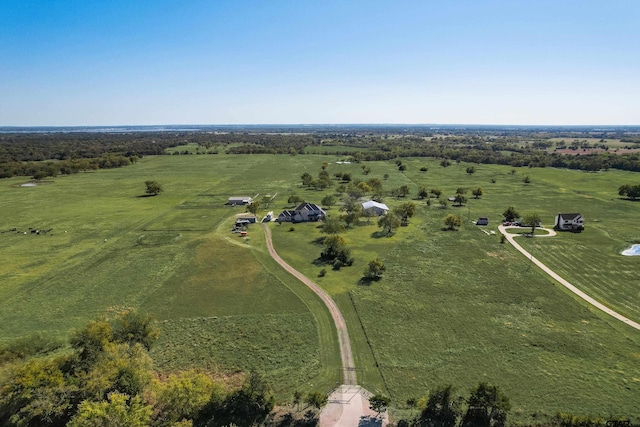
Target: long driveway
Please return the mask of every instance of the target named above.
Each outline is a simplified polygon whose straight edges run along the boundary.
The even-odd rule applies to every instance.
[[[588,303],[613,317],[637,330],[640,330],[640,324],[633,321],[611,309],[589,296],[561,277],[536,258],[532,256],[529,252],[522,248],[515,240],[516,235],[511,234],[505,231],[507,227],[500,225],[499,230],[516,249],[523,254],[555,280]],[[543,229],[550,232],[550,236],[555,234],[554,230]],[[545,236],[537,236],[540,237],[547,237]]]
[[[356,385],[357,381],[354,360],[349,338],[347,327],[344,319],[339,309],[334,301],[321,287],[304,275],[292,267],[281,258],[274,249],[271,236],[271,232],[267,224],[262,224],[265,233],[266,241],[268,250],[273,259],[287,271],[315,292],[321,299],[329,310],[333,319],[338,335],[345,385]]]

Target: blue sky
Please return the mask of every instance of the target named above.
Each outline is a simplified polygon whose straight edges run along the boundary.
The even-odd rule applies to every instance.
[[[635,0],[560,0],[324,1],[121,0],[1,0],[0,5],[0,125],[267,124],[338,123],[545,124],[640,124],[640,2]]]

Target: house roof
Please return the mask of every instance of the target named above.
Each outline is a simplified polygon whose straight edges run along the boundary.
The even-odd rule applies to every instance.
[[[292,210],[284,210],[279,214],[279,218],[280,216],[285,217],[291,217],[295,216],[296,212]]]
[[[314,203],[303,202],[295,208],[296,212],[305,210],[310,211],[316,213],[324,213],[324,210]]]
[[[253,199],[249,196],[233,196],[228,198],[230,199],[228,200],[249,200]]]
[[[387,205],[370,200],[371,201],[363,202],[362,205],[363,209],[364,209],[378,208],[384,210],[389,210],[388,206]]]
[[[569,221],[576,219],[582,216],[578,213],[568,213],[564,214],[558,214],[558,215],[562,220]]]

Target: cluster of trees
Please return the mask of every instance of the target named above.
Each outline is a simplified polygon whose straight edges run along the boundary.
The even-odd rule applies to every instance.
[[[639,198],[640,198],[640,184],[636,185],[630,185],[626,184],[619,187],[618,191],[618,195],[626,197],[631,200],[635,200]]]
[[[19,345],[22,351],[2,351],[3,374],[0,380],[0,426],[131,426],[225,426],[233,423],[238,426],[249,426],[264,420],[274,407],[273,392],[258,373],[250,373],[241,388],[229,391],[205,374],[194,371],[180,372],[161,378],[155,373],[148,352],[158,337],[158,330],[150,317],[133,311],[127,311],[112,319],[100,319],[93,321],[74,333],[70,340],[70,350],[44,355],[41,347],[32,345],[25,351],[25,345]]]
[[[467,399],[455,395],[451,385],[437,388],[429,394],[423,408],[415,418],[408,420],[401,420],[396,424],[400,427],[406,427],[411,426],[422,427],[502,427],[506,425],[507,416],[511,406],[507,397],[495,386],[482,382],[471,391]],[[415,399],[410,399],[407,403],[411,406],[416,406],[419,402]]]
[[[344,266],[351,266],[354,262],[354,258],[351,254],[351,250],[347,246],[344,238],[337,234],[331,234],[322,240],[324,248],[319,258],[324,262],[332,264],[334,270],[338,270]]]

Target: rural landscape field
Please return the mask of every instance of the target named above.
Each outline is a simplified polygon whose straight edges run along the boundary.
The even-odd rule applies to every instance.
[[[396,420],[414,416],[416,409],[406,402],[419,401],[438,387],[449,385],[461,396],[482,381],[498,387],[510,400],[509,421],[518,424],[548,422],[560,412],[595,417],[636,417],[640,412],[640,332],[592,307],[555,282],[502,239],[498,228],[509,205],[523,215],[538,213],[543,227],[552,227],[556,213],[579,212],[586,220],[582,233],[560,233],[553,237],[516,238],[530,253],[587,294],[634,321],[640,322],[639,257],[621,256],[623,250],[640,241],[640,203],[619,196],[619,186],[638,183],[637,172],[611,169],[593,172],[546,167],[518,167],[407,156],[378,160],[363,160],[371,149],[361,144],[305,146],[302,154],[230,154],[245,145],[208,146],[194,143],[168,148],[165,155],[146,155],[130,165],[33,180],[21,175],[0,180],[2,212],[0,219],[0,343],[6,347],[23,337],[48,336],[63,342],[90,320],[132,309],[153,315],[161,332],[150,353],[156,371],[162,375],[196,369],[231,385],[240,383],[248,372],[257,369],[272,386],[278,405],[288,405],[296,393],[328,392],[343,381],[335,326],[320,299],[269,257],[261,224],[249,224],[245,237],[231,231],[236,219],[248,206],[226,206],[229,196],[250,196],[259,201],[258,216],[293,208],[292,197],[317,204],[330,195],[335,201],[325,208],[329,219],[340,219],[350,184],[375,180],[383,185],[378,197],[392,209],[410,201],[416,212],[388,234],[378,224],[378,217],[359,216],[340,232],[353,258],[353,264],[336,269],[320,260],[325,235],[321,222],[269,223],[276,251],[285,261],[320,285],[336,301],[349,329],[359,384],[371,392],[391,397],[389,415]],[[380,280],[365,280],[367,264],[377,257],[386,266]],[[324,170],[331,179],[327,186],[302,185],[304,173],[317,177]],[[461,205],[440,203],[461,188],[467,196]],[[154,197],[144,193],[147,180],[160,182],[163,191]],[[455,231],[446,228],[444,217],[455,213],[462,221]],[[419,195],[421,188],[441,190],[441,197]],[[364,186],[359,202],[370,199],[372,190]],[[479,216],[488,218],[489,226],[474,225]],[[481,186],[483,195],[474,198],[470,191]],[[404,186],[410,191],[404,196],[393,190]]]

